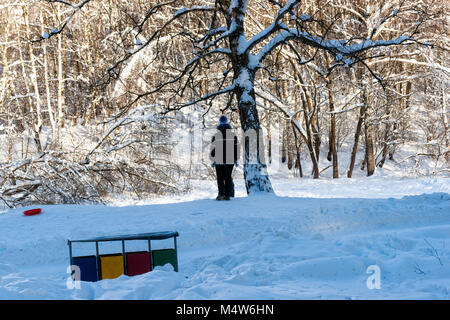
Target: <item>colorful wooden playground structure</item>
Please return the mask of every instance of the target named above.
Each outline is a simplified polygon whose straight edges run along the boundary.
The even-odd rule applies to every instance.
[[[79,269],[79,280],[93,282],[105,279],[113,279],[123,275],[133,276],[145,273],[151,271],[157,266],[162,266],[168,263],[172,265],[175,271],[178,272],[177,243],[178,232],[174,231],[159,232],[125,235],[78,240],[68,240],[70,263],[71,266],[77,266]],[[95,255],[83,256],[79,256],[73,257],[72,250],[73,243],[91,243],[95,243],[96,252]],[[110,242],[112,241],[118,241],[122,243],[122,252],[111,254],[99,254],[99,242]],[[126,252],[125,241],[142,240],[147,241],[148,251],[134,251]],[[168,239],[173,238],[174,244],[174,248],[152,250],[151,241]]]

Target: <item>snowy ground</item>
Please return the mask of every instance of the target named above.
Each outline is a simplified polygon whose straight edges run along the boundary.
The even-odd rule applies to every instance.
[[[69,205],[44,206],[42,215],[27,217],[23,215],[23,208],[0,212],[0,299],[450,299],[450,180],[445,178],[410,179],[379,176],[351,179],[272,179],[277,196],[256,196],[246,197],[242,180],[236,180],[237,198],[227,202],[213,201],[216,191],[213,181],[194,182],[194,190],[188,195],[167,197],[133,203],[120,200],[113,206],[91,206]],[[179,273],[174,272],[169,265],[143,275],[81,284],[81,289],[68,289],[66,285],[68,260],[67,240],[99,236],[166,230],[179,231]],[[372,265],[378,266],[381,274],[381,289],[369,289],[365,283],[370,275],[366,269]],[[74,244],[74,255],[94,254],[93,244]],[[101,253],[120,251],[120,245],[100,245]],[[137,250],[145,248],[144,243],[129,243],[128,248]],[[161,242],[159,246],[170,246],[171,242]]]

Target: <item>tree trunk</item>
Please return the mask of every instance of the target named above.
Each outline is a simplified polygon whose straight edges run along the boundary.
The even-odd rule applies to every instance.
[[[291,124],[292,123],[288,122],[286,124],[286,129],[285,133],[286,137],[286,141],[287,159],[287,165],[289,170],[291,170],[293,166],[293,158],[292,153],[293,155],[292,148],[291,139],[290,134]]]
[[[249,53],[243,53],[239,51],[239,47],[241,39],[245,38],[244,23],[244,17],[246,13],[246,2],[238,1],[237,5],[232,8],[231,13],[235,26],[235,30],[229,38],[229,43],[231,54],[231,59],[234,76],[234,92],[237,98],[241,124],[245,136],[240,140],[244,150],[244,174],[246,189],[248,194],[256,192],[266,192],[273,193],[273,189],[268,174],[264,151],[264,138],[256,106],[256,100],[254,88],[255,69],[249,68]],[[227,22],[230,29],[231,19]]]
[[[270,120],[268,121],[267,132],[267,136],[268,144],[267,148],[268,154],[268,159],[269,163],[272,163],[272,139],[271,135]],[[264,105],[266,105],[266,101],[264,99]],[[270,118],[270,114],[269,112],[269,116]]]
[[[307,91],[306,87],[300,74],[298,72],[297,76],[299,80],[302,85],[302,89],[305,96],[302,95],[302,99],[305,110],[307,108],[308,112],[304,112],[305,117],[308,117],[307,121],[307,125],[309,129],[312,133],[312,137],[311,139],[313,146],[315,154],[315,159],[317,163],[319,161],[320,153],[320,147],[321,143],[319,131],[318,118],[318,111],[312,104],[311,99]]]
[[[366,152],[365,156],[367,169],[367,176],[373,175],[375,168],[374,150],[373,137],[373,128],[371,122],[370,111],[370,107],[366,105],[367,100],[366,96],[364,102],[365,106],[364,109],[365,113],[364,118],[364,129],[366,145]]]
[[[347,172],[347,177],[350,178],[352,177],[352,174],[354,167],[356,156],[358,146],[359,136],[360,138],[362,124],[364,120],[364,112],[363,107],[361,107],[357,125],[354,138],[354,142],[351,155],[351,159],[349,169]]]
[[[380,168],[382,168],[384,164],[388,153],[389,139],[390,123],[386,124],[382,151],[382,157],[380,161],[378,162],[377,166]]]
[[[56,126],[54,118],[54,114],[52,105],[51,100],[51,91],[49,79],[48,57],[47,47],[47,43],[44,41],[42,45],[43,52],[44,72],[44,79],[46,91],[47,107],[48,115],[52,129],[52,139],[54,139],[56,131]],[[40,15],[41,29],[41,33],[43,34],[45,30],[44,29],[44,24],[43,15],[41,11]]]
[[[260,124],[258,112],[256,106],[254,87],[254,74],[248,68],[242,68],[239,72],[239,78],[237,82],[237,96],[241,125],[244,135],[241,141],[244,147],[244,175],[247,192],[248,194],[261,191],[273,193],[273,189],[267,171],[267,166],[265,160],[264,149],[264,139],[262,130]]]
[[[391,101],[390,97],[388,97],[388,101],[386,114],[387,118],[386,120],[383,145],[382,150],[382,157],[380,161],[378,162],[377,167],[382,168],[385,162],[390,148],[389,147],[390,142],[394,139],[392,139],[391,127],[392,127],[391,123],[392,119],[391,110],[391,105],[394,105]]]
[[[281,162],[284,163],[286,162],[287,144],[286,131],[287,133],[287,121],[285,118],[283,121],[283,130],[282,139],[281,156]]]
[[[295,167],[299,169],[299,176],[302,177],[303,177],[303,173],[301,164],[300,151],[300,146],[298,138],[294,125],[292,125],[292,128],[294,136],[296,151],[296,163]]]
[[[309,108],[307,108],[308,102],[304,98],[302,94],[301,99],[303,108],[303,114],[305,122],[306,137],[305,141],[307,145],[312,163],[313,167],[313,178],[315,179],[319,178],[318,155],[318,144],[314,143],[312,129],[311,123],[310,121],[311,119],[308,112]],[[320,138],[319,141],[320,143]]]
[[[300,87],[296,89],[295,99],[297,107],[299,104],[299,93],[300,95],[300,99],[302,103],[302,107],[305,124],[306,136],[299,132],[306,143],[313,167],[312,172],[313,178],[315,179],[319,178],[319,168],[318,164],[320,144],[320,137],[318,134],[313,136],[312,132],[311,134],[312,129],[314,134],[315,127],[314,122],[311,126],[311,121],[314,121],[314,117],[310,117],[309,115],[312,111],[312,104],[310,98],[306,89],[304,88],[306,87],[296,64],[295,65],[291,60],[291,64],[294,69],[296,73],[296,76],[301,85],[301,89],[304,94],[300,94]]]
[[[34,93],[36,110],[36,118],[35,122],[32,127],[34,136],[33,139],[36,145],[36,149],[38,153],[41,153],[43,150],[41,139],[41,133],[43,125],[42,113],[41,106],[41,98],[40,98],[38,73],[36,63],[37,58],[34,54],[32,45],[28,44],[29,53],[31,64],[32,71],[31,76],[34,89]],[[23,15],[25,22],[26,29],[28,37],[31,38],[31,31],[29,23],[29,19],[28,14],[24,11]]]
[[[450,141],[448,132],[448,128],[447,107],[447,95],[444,83],[442,81],[442,117],[444,132],[446,150],[444,153],[445,159],[448,165],[449,162],[450,164]]]
[[[336,126],[334,110],[334,102],[332,88],[332,84],[331,79],[327,79],[328,96],[329,100],[330,120],[330,128],[329,147],[333,162],[333,178],[339,178],[338,167],[337,149],[336,140]]]
[[[63,68],[63,43],[62,34],[58,34],[57,37],[58,64],[58,84],[57,93],[58,115],[57,121],[59,129],[64,127],[64,120],[65,116],[64,111],[64,91]]]

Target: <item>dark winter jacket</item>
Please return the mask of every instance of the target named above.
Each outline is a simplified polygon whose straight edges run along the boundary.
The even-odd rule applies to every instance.
[[[238,139],[236,135],[233,131],[231,126],[227,123],[222,123],[217,127],[217,131],[212,138],[211,143],[212,148],[210,155],[212,162],[217,165],[228,164],[232,164],[236,163],[239,159],[240,153],[239,147],[239,143]]]

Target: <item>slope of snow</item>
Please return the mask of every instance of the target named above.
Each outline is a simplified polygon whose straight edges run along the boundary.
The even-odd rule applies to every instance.
[[[219,202],[212,200],[216,192],[213,181],[197,181],[191,194],[155,199],[132,204],[120,199],[115,206],[64,205],[43,206],[43,214],[27,217],[22,214],[23,208],[6,211],[0,214],[0,299],[359,299],[450,299],[450,184],[448,179],[411,179],[372,177],[365,178],[330,180],[326,179],[314,180],[272,179],[276,195],[258,195],[246,197],[242,179],[236,180],[236,199]],[[146,274],[90,283],[82,282],[80,289],[68,289],[66,285],[68,261],[67,239],[77,239],[97,236],[173,230],[179,231],[179,273],[174,272],[169,264]],[[366,271],[371,264],[380,267],[381,289],[368,289],[366,282],[371,274]],[[95,249],[93,244],[74,244],[74,255],[94,254]],[[120,252],[120,243],[101,243],[100,253]],[[146,249],[145,242],[129,242],[126,247],[131,250]],[[172,241],[155,241],[153,247],[159,248],[172,246]]]

